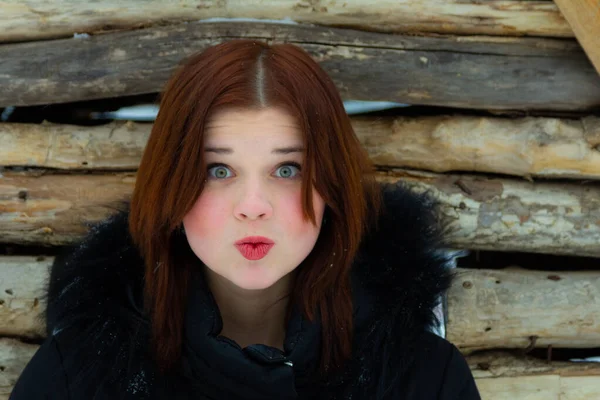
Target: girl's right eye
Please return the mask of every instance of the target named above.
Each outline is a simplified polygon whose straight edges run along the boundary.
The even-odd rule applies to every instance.
[[[211,164],[207,166],[208,171],[208,175],[210,179],[220,179],[229,178],[230,176],[231,175],[227,175],[228,168],[223,164]],[[212,175],[211,173],[214,169],[215,175]]]

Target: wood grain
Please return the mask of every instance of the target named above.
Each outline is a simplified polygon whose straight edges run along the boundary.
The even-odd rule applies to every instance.
[[[24,368],[37,350],[39,346],[31,344],[24,343],[15,339],[0,338],[0,364],[3,368],[0,374],[0,399],[8,399],[13,387]]]
[[[600,398],[600,377],[596,376],[592,377],[562,377],[554,375],[545,375],[541,376],[530,376],[506,378],[482,379],[475,380],[483,399],[498,400],[512,400],[516,399],[539,400],[595,400]]]
[[[227,18],[288,19],[301,23],[335,26],[385,32],[427,32],[465,35],[538,36],[573,37],[573,32],[552,1],[511,0],[493,1],[430,0],[426,3],[418,0],[399,1],[385,0],[370,2],[363,0],[347,0],[340,2],[317,0],[304,1],[290,0],[271,0],[267,2],[252,0],[203,1],[191,0],[168,1],[154,0],[129,0],[125,2],[106,0],[89,3],[77,0],[29,1],[25,3],[15,0],[0,2],[0,42],[23,41],[58,38],[84,32],[92,33],[118,29],[133,29],[147,26],[222,17]]]
[[[447,116],[385,118],[357,117],[353,119],[354,130],[376,165],[412,168],[437,172],[478,172],[527,177],[593,179],[600,179],[600,119],[592,116],[577,120],[550,118],[526,118],[512,119],[445,115]]]
[[[446,323],[446,337],[467,355],[476,350],[499,349],[524,349],[528,347],[546,348],[550,344],[555,348],[595,348],[600,338],[600,307],[592,306],[600,303],[600,271],[589,272],[567,271],[555,272],[526,270],[512,267],[501,270],[478,270],[458,269],[458,276],[448,293],[448,315]],[[45,289],[53,257],[9,256],[0,256],[0,300],[5,301],[0,311],[0,335],[43,339],[45,335],[45,325],[41,316],[45,306],[44,302],[39,301]],[[492,356],[485,352],[470,355],[470,364],[474,370],[479,368],[478,377],[500,377],[519,376],[527,373],[544,374],[572,375],[571,368],[581,375],[600,374],[600,364],[592,364],[575,367],[571,364],[554,363],[550,365],[531,358],[515,357],[505,353]],[[530,336],[537,336],[534,344]]]
[[[29,337],[30,338],[42,337],[46,334],[42,313],[46,306],[44,297],[50,266],[54,258],[22,256],[13,256],[9,257],[0,257],[0,335]]]
[[[389,182],[401,181],[417,192],[428,192],[438,200],[442,217],[450,230],[448,238],[451,245],[460,248],[496,251],[515,251],[554,254],[600,256],[600,186],[593,184],[552,183],[530,182],[509,179],[467,175],[444,175],[422,172],[394,169],[380,179]]]
[[[183,59],[221,41],[239,38],[250,38],[275,43],[286,42],[296,44],[306,49],[331,77],[344,99],[397,101],[401,103],[483,109],[588,111],[600,107],[600,78],[576,41],[532,38],[460,36],[436,37],[401,36],[333,28],[257,23],[194,23],[93,36],[87,39],[64,39],[49,41],[0,45],[0,86],[0,107],[58,103],[160,92],[176,66]]]
[[[515,119],[447,115],[430,117],[355,117],[351,119],[354,130],[375,164],[380,166],[412,168],[437,172],[479,172],[528,177],[590,179],[600,179],[600,118],[592,116],[578,119],[538,118],[521,118]],[[138,166],[153,124],[137,123],[129,121],[91,127],[56,124],[0,124],[0,163],[5,166],[13,166],[67,169],[104,170],[135,170]]]
[[[45,122],[41,124],[24,124],[10,123],[0,124],[0,163],[4,166],[21,166],[75,170],[79,169],[92,170],[134,170],[138,167],[153,124],[148,124],[129,122],[114,122],[106,125],[96,126],[83,126],[55,124]]]
[[[600,187],[594,184],[540,183],[465,175],[447,175],[395,169],[377,176],[381,182],[402,182],[416,192],[429,192],[440,204],[440,214],[449,230],[448,238],[450,245],[459,248],[502,251],[516,251],[600,257]],[[87,231],[89,223],[99,221],[112,213],[122,200],[126,200],[132,194],[135,178],[133,173],[90,175],[50,175],[32,176],[25,173],[5,172],[0,181],[0,240],[5,243],[59,245],[76,242]]]
[[[577,363],[573,365],[573,376],[549,375],[536,375],[526,372],[521,376],[498,378],[486,378],[476,377],[475,381],[483,399],[490,400],[511,400],[516,399],[549,400],[596,400],[600,394],[600,380],[597,374],[590,376],[576,376]],[[13,339],[0,339],[0,358],[5,369],[0,376],[0,399],[7,400],[12,389],[21,373],[39,346],[24,343]],[[584,367],[580,366],[582,373],[585,373]]]
[[[117,203],[131,194],[135,179],[134,174],[104,175],[49,175],[33,176],[25,174],[12,174],[5,172],[0,181],[0,236],[2,242],[27,244],[56,245],[71,243],[81,237],[87,232],[89,223],[101,220],[113,212]]]
[[[466,360],[475,379],[488,378],[511,377],[517,377],[531,375],[557,375],[562,377],[579,376],[600,376],[600,363],[594,362],[582,362],[547,360],[534,357],[526,354],[522,354],[522,350],[488,350],[469,355],[466,355]]]
[[[511,352],[489,351],[471,354],[473,350],[508,348],[513,349],[532,347],[544,348],[551,344],[555,348],[576,348],[597,347],[600,333],[600,308],[591,306],[600,302],[600,271],[582,272],[566,271],[562,272],[534,271],[512,268],[502,270],[472,270],[458,269],[459,275],[448,293],[448,317],[446,327],[446,338],[459,347],[464,354],[468,355],[467,360],[476,378],[520,377],[525,375],[588,376],[600,376],[600,367],[598,363],[547,362]],[[39,317],[46,304],[37,302],[44,287],[53,258],[2,256],[0,260],[0,273],[8,279],[0,283],[3,292],[4,308],[0,314],[0,335],[9,335],[39,339],[45,336],[44,321]],[[537,336],[536,341],[532,345],[530,336]]]
[[[579,42],[585,50],[589,58],[597,70],[600,74],[600,3],[595,0],[555,0],[556,4],[567,21],[572,28]]]
[[[460,274],[448,294],[447,338],[465,352],[494,348],[521,348],[534,347],[575,348],[596,347],[600,341],[600,271],[582,271],[554,272],[526,270],[515,267],[499,270],[460,270]]]

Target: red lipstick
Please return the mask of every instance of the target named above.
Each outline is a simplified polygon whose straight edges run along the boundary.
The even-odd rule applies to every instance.
[[[241,239],[235,242],[235,246],[246,259],[251,260],[257,260],[261,259],[266,256],[270,249],[274,246],[274,242],[266,237],[258,236],[252,236]]]

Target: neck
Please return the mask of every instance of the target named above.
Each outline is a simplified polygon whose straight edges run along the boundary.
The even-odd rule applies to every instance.
[[[221,335],[235,341],[240,347],[244,348],[253,344],[263,344],[283,350],[283,346],[286,330],[286,317],[293,280],[292,274],[288,275],[269,288],[258,290],[246,290],[238,287],[206,267],[207,282],[219,309],[223,324]]]

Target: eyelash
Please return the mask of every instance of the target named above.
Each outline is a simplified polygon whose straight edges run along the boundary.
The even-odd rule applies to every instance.
[[[292,166],[297,168],[298,169],[298,173],[294,176],[289,178],[280,178],[283,179],[292,180],[299,179],[301,175],[301,165],[295,162],[285,162],[279,165],[276,169],[278,169],[284,166]],[[207,171],[208,171],[213,168],[218,167],[224,167],[230,169],[228,168],[230,167],[225,164],[221,163],[212,163],[207,165]],[[207,179],[221,180],[228,179],[226,178],[217,178],[213,177],[209,174],[207,174]]]

